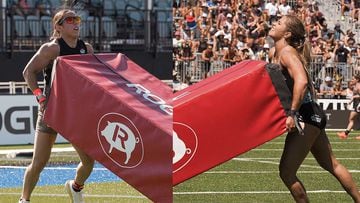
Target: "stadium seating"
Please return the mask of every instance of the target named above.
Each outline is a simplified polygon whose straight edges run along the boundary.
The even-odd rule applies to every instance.
[[[103,26],[103,31],[106,38],[114,38],[116,36],[117,32],[116,22],[110,17],[106,16],[105,16],[101,18]]]
[[[107,16],[115,16],[116,13],[115,4],[113,0],[104,0],[103,3],[104,15]]]
[[[42,31],[42,36],[44,36],[49,37],[52,33],[51,34],[52,30],[52,18],[49,16],[43,16],[41,17]]]
[[[15,33],[16,37],[24,37],[28,35],[29,33],[27,29],[25,29],[29,26],[26,26],[26,24],[25,17],[16,15],[14,15],[13,18],[13,22],[10,24],[13,24],[15,28]]]
[[[27,24],[29,29],[29,35],[32,37],[39,37],[41,34],[41,25],[39,19],[39,17],[38,16],[30,15],[31,16],[27,16],[26,21]]]

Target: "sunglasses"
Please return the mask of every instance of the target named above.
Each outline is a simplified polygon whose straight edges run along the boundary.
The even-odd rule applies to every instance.
[[[63,18],[57,23],[60,25],[61,25],[65,22],[68,24],[80,24],[81,22],[81,17],[79,16],[70,16],[68,17]]]

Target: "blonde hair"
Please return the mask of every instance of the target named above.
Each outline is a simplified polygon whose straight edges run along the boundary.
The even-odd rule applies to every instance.
[[[311,46],[309,42],[306,38],[306,32],[305,27],[301,20],[298,17],[290,15],[286,15],[286,25],[289,32],[291,32],[291,37],[286,39],[287,43],[291,46],[296,49],[300,57],[301,61],[306,69],[306,71],[309,67],[311,60]]]
[[[310,43],[306,38],[306,32],[305,27],[301,20],[298,17],[290,15],[286,15],[286,21],[285,21],[288,31],[291,32],[291,37],[287,38],[286,40],[288,44],[294,48],[295,48],[299,55],[301,61],[307,74],[308,80],[308,85],[313,99],[316,100],[316,93],[315,88],[310,78],[310,74],[309,69],[311,61],[311,47]]]
[[[60,37],[60,32],[56,30],[56,26],[64,17],[67,13],[74,12],[73,10],[69,9],[62,9],[58,11],[57,11],[52,20],[53,30],[52,34],[50,38],[50,40],[57,39],[55,38],[60,38],[61,36]]]

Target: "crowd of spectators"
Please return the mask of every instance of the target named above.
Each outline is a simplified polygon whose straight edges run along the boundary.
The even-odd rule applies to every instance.
[[[200,67],[191,67],[191,61],[200,60],[202,64],[201,69],[204,78],[206,78],[210,68],[210,62],[215,60],[232,65],[246,59],[268,60],[268,50],[273,46],[273,42],[268,36],[268,32],[271,28],[272,23],[284,15],[296,15],[303,21],[307,32],[307,38],[312,47],[313,61],[321,68],[312,68],[313,79],[320,94],[320,85],[326,82],[318,79],[321,70],[325,69],[327,78],[330,78],[333,84],[340,84],[341,88],[346,87],[346,82],[343,78],[350,76],[348,65],[358,63],[356,60],[360,57],[360,40],[355,38],[354,30],[343,30],[341,23],[337,23],[332,27],[328,26],[327,21],[319,9],[319,4],[314,0],[270,0],[266,1],[258,0],[191,0],[185,1],[173,0],[173,36],[174,80],[189,84],[192,78],[185,70]],[[358,16],[352,19],[358,20]]]
[[[350,15],[351,19],[353,22],[357,22],[360,21],[360,1],[358,0],[341,0],[341,20],[345,21],[345,12],[347,11],[351,13]]]

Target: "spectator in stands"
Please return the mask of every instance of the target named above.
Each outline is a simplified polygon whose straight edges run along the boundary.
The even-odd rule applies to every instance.
[[[321,84],[320,86],[320,90],[319,95],[323,97],[324,98],[328,98],[326,99],[332,98],[334,94],[334,90],[332,78],[330,76],[326,76],[325,79],[325,83]]]
[[[271,1],[267,3],[265,7],[265,11],[266,15],[270,16],[269,17],[268,22],[270,25],[277,20],[278,8],[278,6],[276,2],[274,1],[276,0],[271,0]]]
[[[32,14],[30,6],[27,1],[28,0],[8,0],[8,4],[12,9],[13,14],[25,17],[31,14]]]
[[[342,30],[339,23],[336,23],[334,29],[335,33],[334,31],[334,38],[335,40],[339,40],[342,39],[342,35],[345,35],[344,31]]]
[[[216,27],[218,30],[224,26],[227,20],[226,13],[224,9],[219,9],[219,13],[216,20],[217,24],[216,22]]]
[[[211,17],[210,19],[207,13],[202,13],[202,14],[197,23],[199,28],[202,29],[206,29],[210,24],[210,26],[212,25],[211,21]]]
[[[351,7],[352,8],[351,4],[351,0],[341,0],[341,20],[344,21],[345,19],[345,13],[346,11],[350,11]]]
[[[201,58],[203,61],[203,71],[202,69],[203,76],[201,77],[206,78],[207,78],[210,70],[212,61],[217,59],[217,54],[215,53],[213,45],[209,44],[208,45],[207,49],[205,49],[202,53]]]
[[[262,60],[268,62],[269,62],[269,44],[264,44],[263,48],[259,51],[257,55],[258,55],[257,58],[257,59]]]
[[[52,14],[52,4],[50,0],[37,0],[35,4],[35,9],[36,7],[35,14],[35,15],[39,17],[44,16],[51,16]]]
[[[279,10],[280,15],[283,16],[288,15],[291,9],[290,4],[289,6],[287,0],[281,0],[281,3],[278,8]]]
[[[237,62],[237,58],[236,56],[238,55],[238,51],[236,47],[236,41],[233,41],[229,47],[229,48],[225,50],[223,58],[224,63],[225,61],[225,66],[228,67],[232,66]]]
[[[320,47],[321,45],[316,41],[318,40],[313,39],[311,44],[312,46],[312,47],[311,51],[313,55],[322,55],[323,52],[321,48]]]
[[[190,40],[194,39],[194,35],[193,32],[191,32],[190,28],[185,28],[184,30],[183,28],[182,37],[184,40]]]
[[[336,47],[336,40],[348,41],[344,39],[345,34],[341,29],[338,22],[333,30],[329,28],[324,16],[320,11],[318,6],[314,0],[298,1],[296,6],[292,9],[287,0],[267,0],[268,4],[262,3],[265,1],[235,0],[236,1],[224,0],[204,1],[197,1],[197,6],[190,6],[196,4],[192,1],[188,1],[182,2],[177,12],[182,19],[176,18],[174,21],[174,28],[181,31],[180,39],[190,39],[193,43],[194,49],[201,53],[205,48],[208,42],[214,43],[215,52],[220,60],[222,55],[226,53],[229,45],[236,40],[236,47],[239,53],[234,57],[238,59],[243,58],[260,59],[264,58],[263,49],[266,40],[268,36],[268,21],[275,19],[274,13],[270,14],[270,10],[265,7],[275,6],[277,1],[283,12],[298,16],[306,23],[307,36],[310,42],[314,42],[313,54],[321,55],[319,61],[316,61],[317,65],[323,67],[324,63],[327,64],[326,69],[332,71],[325,73],[335,79],[338,78],[347,77],[345,66],[334,65],[338,59],[333,57],[339,46]],[[196,17],[197,23],[197,28],[192,31],[187,29],[186,14],[192,9]],[[318,78],[318,74],[311,73],[312,77]],[[352,53],[353,59],[357,54],[354,50]],[[265,8],[264,13],[258,8]],[[241,51],[246,47],[247,51]],[[347,63],[353,62],[348,59]],[[202,45],[200,49],[200,40]],[[319,67],[317,71],[322,70]],[[281,12],[277,9],[277,13]],[[185,20],[185,23],[180,22]]]
[[[325,72],[329,75],[334,75],[335,57],[334,48],[330,45],[332,44],[327,44],[325,50],[324,48],[323,61],[325,64]]]
[[[192,30],[196,29],[197,25],[196,21],[196,17],[193,9],[191,8],[190,7],[186,13],[185,20],[186,18],[187,29],[188,27],[191,31]]]
[[[249,60],[253,58],[250,52],[249,48],[245,48],[247,47],[243,48],[240,50],[240,61],[247,60]]]
[[[347,62],[352,59],[350,59],[350,52],[346,47],[345,49],[345,45],[343,41],[339,41],[335,48],[335,62],[337,62],[337,69],[338,73],[342,75],[343,76],[347,76],[348,67]]]
[[[173,48],[176,49],[181,49],[182,45],[182,42],[185,40],[181,39],[180,34],[179,30],[178,32],[177,30],[174,34],[175,38],[173,38]],[[175,50],[178,51],[180,50]]]
[[[358,0],[352,0],[352,16],[353,22],[355,22],[360,21],[360,1]]]
[[[346,93],[342,87],[342,85],[341,81],[336,81],[333,89],[334,90],[334,94],[333,98],[336,99],[344,99],[346,97],[345,93]]]
[[[195,58],[192,42],[191,40],[186,40],[182,42],[181,50],[177,56],[178,64],[178,68],[180,79],[183,83],[185,80],[186,76],[188,76],[192,68],[191,63]]]
[[[208,40],[207,39],[205,35],[206,34],[201,34],[200,38],[199,40],[194,42],[194,50],[196,50],[196,53],[202,53],[207,47]]]
[[[50,42],[43,44],[26,66],[23,72],[24,77],[29,87],[33,92],[39,103],[38,121],[37,119],[34,146],[34,152],[32,161],[25,171],[22,194],[19,203],[23,203],[30,202],[30,196],[39,178],[41,172],[45,166],[50,156],[51,150],[56,138],[57,132],[48,126],[44,121],[43,114],[46,107],[47,100],[50,92],[50,81],[52,69],[52,63],[58,56],[63,55],[80,54],[93,53],[93,49],[91,45],[79,39],[81,18],[75,14],[72,10],[64,9],[58,11],[53,18],[53,35]],[[81,161],[77,168],[75,178],[66,182],[66,188],[73,202],[83,202],[82,191],[85,182],[91,173],[95,161],[77,147],[74,146],[79,156]],[[37,75],[43,71],[46,84],[44,94],[37,84]]]

